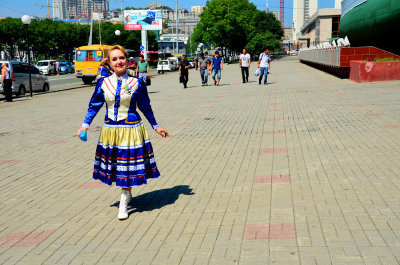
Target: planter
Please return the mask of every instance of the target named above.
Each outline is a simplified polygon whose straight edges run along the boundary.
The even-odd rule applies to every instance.
[[[378,62],[366,62],[359,60],[355,60],[350,62],[350,80],[358,83],[369,82],[383,81],[396,80],[400,80],[400,61]]]

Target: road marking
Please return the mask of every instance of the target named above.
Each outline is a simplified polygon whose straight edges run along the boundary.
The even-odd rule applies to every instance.
[[[78,84],[83,86],[84,84],[81,82],[78,82],[74,83],[70,83],[66,84],[58,85],[51,86],[51,88],[55,87],[64,86],[73,85],[77,85]]]
[[[66,76],[62,78],[59,77],[61,76],[57,76],[51,77],[49,75],[48,79],[52,81],[55,80],[61,80],[65,79],[76,78],[76,76],[74,75],[70,75],[72,76]]]

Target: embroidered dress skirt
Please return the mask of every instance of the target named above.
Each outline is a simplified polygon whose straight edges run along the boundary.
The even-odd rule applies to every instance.
[[[93,178],[99,180],[108,185],[112,185],[114,181],[117,186],[126,188],[146,184],[148,178],[156,178],[160,176],[155,160],[151,143],[145,127],[141,120],[136,122],[127,122],[126,120],[117,122],[110,121],[106,121],[103,126],[100,136],[96,151]]]

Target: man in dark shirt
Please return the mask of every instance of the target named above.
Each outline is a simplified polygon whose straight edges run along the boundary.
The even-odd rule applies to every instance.
[[[184,84],[184,88],[187,88],[188,76],[188,70],[190,67],[190,63],[187,61],[186,56],[187,55],[182,55],[182,61],[180,62],[179,69],[180,79],[183,84]]]

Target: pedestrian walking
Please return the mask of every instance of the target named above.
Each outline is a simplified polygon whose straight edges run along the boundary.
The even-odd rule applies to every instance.
[[[188,69],[191,67],[189,62],[187,60],[186,55],[182,55],[182,60],[179,65],[179,71],[180,79],[182,82],[184,86],[184,88],[187,88],[188,79],[189,73]]]
[[[56,68],[56,72],[58,76],[60,73],[60,63],[57,59],[55,65]]]
[[[223,68],[223,59],[219,56],[219,52],[217,50],[215,53],[215,57],[213,57],[210,68],[212,69],[212,77],[214,81],[214,85],[219,86],[221,77],[221,71]],[[216,79],[217,77],[217,81]]]
[[[136,62],[135,62],[133,57],[130,57],[129,60],[128,66],[129,70],[129,74],[133,76],[135,76],[135,71],[137,67]]]
[[[106,115],[97,146],[94,165],[93,178],[109,185],[115,184],[122,189],[118,216],[120,220],[128,218],[127,206],[132,197],[131,192],[132,187],[146,184],[148,178],[158,178],[160,174],[156,165],[152,146],[146,129],[136,109],[136,105],[147,119],[155,131],[163,137],[168,137],[168,132],[157,124],[150,103],[145,82],[140,78],[130,76],[127,72],[127,53],[123,47],[116,45],[111,48],[108,57],[109,61],[114,72],[111,76],[101,78],[97,81],[95,90],[90,100],[88,110],[83,123],[77,134],[79,138],[82,132],[87,133],[88,128],[105,102],[106,104]]]
[[[208,72],[210,68],[210,59],[205,57],[204,53],[202,53],[201,52],[200,57],[198,60],[198,68],[200,72],[202,82],[202,86],[208,86]]]
[[[1,83],[5,97],[6,102],[12,102],[12,78],[8,63],[4,62],[2,65],[1,74]]]
[[[264,74],[265,74],[264,84],[266,85],[267,83],[267,78],[269,69],[271,69],[270,63],[271,59],[269,53],[269,49],[265,48],[263,53],[260,54],[258,64],[258,68],[260,68],[259,84],[260,84]]]
[[[251,58],[250,54],[247,53],[246,49],[243,49],[243,53],[240,55],[239,60],[239,68],[241,68],[241,71],[243,83],[248,82],[249,72],[249,70],[251,62]]]
[[[197,70],[199,66],[199,57],[196,52],[196,58],[195,56],[194,62],[195,70]]]
[[[144,60],[144,56],[142,55],[139,56],[139,61],[137,64],[136,72],[136,76],[137,76],[145,82],[147,78],[150,78],[149,69],[149,64],[148,62]]]

